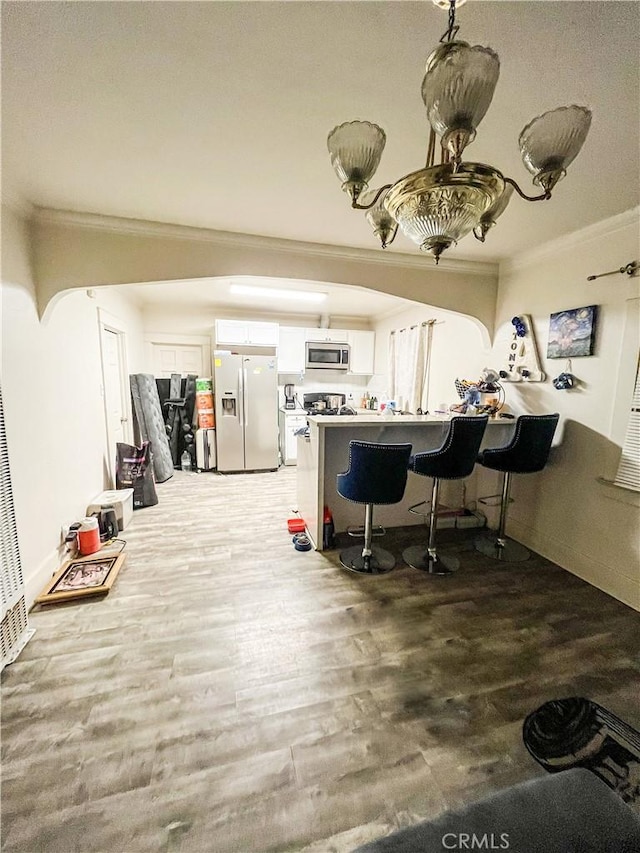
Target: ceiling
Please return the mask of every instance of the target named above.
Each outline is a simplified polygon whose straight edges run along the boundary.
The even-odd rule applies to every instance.
[[[218,313],[237,314],[244,315],[248,313],[261,316],[302,315],[306,318],[315,317],[325,325],[338,318],[357,318],[364,322],[382,319],[416,304],[411,301],[383,293],[354,286],[332,284],[324,282],[285,280],[244,276],[146,284],[118,285],[119,290],[125,289],[143,309],[152,306],[162,309],[185,310],[186,305],[191,312],[195,305],[204,316],[215,308]],[[264,297],[256,292],[246,296],[239,296],[233,293],[233,284],[245,285],[265,291]],[[323,302],[309,302],[298,296],[296,292],[325,294]],[[275,291],[284,291],[291,293],[291,297],[274,299],[270,295]]]
[[[419,2],[52,2],[2,3],[2,142],[4,195],[40,206],[164,222],[341,246],[373,248],[376,244],[363,214],[352,211],[329,164],[325,136],[335,125],[354,118],[378,122],[387,131],[387,146],[373,186],[392,181],[424,165],[428,128],[420,92],[426,57],[446,28],[448,15],[426,0]],[[483,246],[468,236],[448,257],[496,261],[636,206],[639,199],[639,76],[640,4],[633,2],[495,2],[472,0],[459,10],[460,38],[494,47],[501,59],[501,75],[493,101],[467,157],[490,163],[518,180],[526,192],[535,192],[519,157],[518,132],[533,116],[563,104],[585,104],[593,110],[593,124],[585,146],[549,202],[529,204],[516,197]],[[387,251],[415,254],[417,249],[401,234]]]

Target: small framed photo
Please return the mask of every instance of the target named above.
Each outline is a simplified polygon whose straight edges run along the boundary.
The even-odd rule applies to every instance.
[[[592,355],[594,351],[597,311],[598,306],[594,305],[562,311],[550,315],[547,358],[568,358]]]
[[[112,556],[97,557],[66,562],[54,576],[40,595],[36,598],[35,603],[46,604],[69,600],[94,595],[107,594],[110,590],[125,559],[124,554]]]

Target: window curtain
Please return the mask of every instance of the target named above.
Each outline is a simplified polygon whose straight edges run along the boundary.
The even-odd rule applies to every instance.
[[[428,321],[421,324],[402,329],[391,331],[389,339],[389,358],[390,398],[396,401],[398,410],[416,413],[420,409],[427,412],[430,372],[432,340],[434,321]]]

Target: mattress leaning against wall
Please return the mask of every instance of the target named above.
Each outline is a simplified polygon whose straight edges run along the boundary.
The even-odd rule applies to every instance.
[[[172,476],[174,471],[172,458],[166,432],[164,419],[160,404],[158,392],[154,376],[150,374],[131,374],[130,383],[133,407],[134,425],[136,442],[149,441],[151,445],[154,475],[157,482],[164,482]]]
[[[1,602],[0,621],[0,651],[1,655],[0,670],[14,661],[34,631],[29,629],[25,598],[25,591],[17,533],[7,447],[1,386],[0,388],[0,552],[1,556],[0,575],[0,598]]]

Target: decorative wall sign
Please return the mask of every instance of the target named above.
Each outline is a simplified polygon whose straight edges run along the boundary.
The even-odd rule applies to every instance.
[[[545,375],[541,370],[531,321],[529,315],[521,315],[511,318],[514,329],[508,348],[504,366],[499,372],[501,381],[516,382],[522,381],[533,382],[544,381]]]
[[[566,358],[592,355],[594,348],[597,311],[597,305],[561,311],[550,315],[547,358]]]

